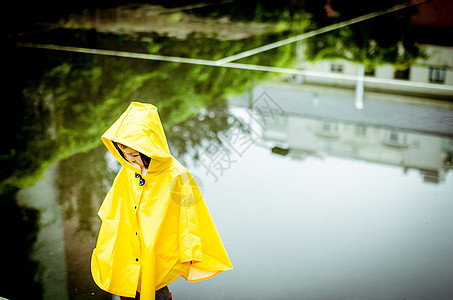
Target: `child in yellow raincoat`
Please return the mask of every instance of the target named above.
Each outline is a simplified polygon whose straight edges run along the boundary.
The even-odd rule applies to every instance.
[[[138,298],[144,300],[155,299],[156,295],[169,295],[167,285],[181,275],[188,281],[197,281],[210,278],[225,270],[233,268],[203,198],[191,174],[170,154],[163,128],[156,107],[150,104],[133,102],[115,123],[102,135],[102,140],[106,147],[122,165],[98,213],[102,223],[91,261],[92,276],[97,285],[104,290],[123,297]]]

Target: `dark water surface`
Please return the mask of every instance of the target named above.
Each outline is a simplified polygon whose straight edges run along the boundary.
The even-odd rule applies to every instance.
[[[132,101],[150,102],[158,106],[172,154],[189,168],[200,186],[234,268],[207,281],[188,283],[180,278],[168,286],[176,299],[453,299],[453,217],[453,109],[452,66],[445,67],[444,83],[403,81],[365,82],[363,97],[358,103],[359,80],[333,77],[330,42],[339,38],[329,34],[316,40],[279,47],[238,61],[249,64],[308,70],[313,54],[328,53],[325,57],[319,57],[313,70],[325,75],[293,75],[259,71],[49,50],[17,46],[18,42],[48,44],[216,60],[321,26],[328,21],[307,17],[309,13],[280,12],[280,21],[265,8],[255,11],[255,19],[245,21],[248,10],[237,10],[237,19],[226,19],[235,6],[185,11],[137,4],[133,9],[129,7],[88,10],[57,24],[49,21],[7,36],[5,71],[8,77],[2,120],[4,141],[0,154],[1,163],[0,210],[2,245],[0,296],[10,299],[112,299],[95,285],[90,275],[90,258],[100,224],[97,212],[120,166],[101,144],[100,136]],[[379,43],[379,34],[368,24],[353,32],[343,31],[341,35],[362,41],[374,36]],[[433,74],[433,60],[411,66],[412,79]],[[375,76],[395,69],[385,61],[375,61]],[[445,45],[434,45],[441,60],[452,56],[453,50]],[[415,42],[403,44],[415,59],[422,59]],[[393,46],[379,44],[387,60]],[[355,66],[344,63],[344,75],[357,74],[348,70]],[[345,37],[341,49],[354,47]],[[404,63],[397,56],[393,63],[400,67]],[[217,29],[209,32],[205,24]]]

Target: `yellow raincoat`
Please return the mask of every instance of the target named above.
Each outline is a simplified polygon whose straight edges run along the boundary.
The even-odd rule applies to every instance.
[[[181,275],[188,281],[197,281],[210,278],[225,270],[232,269],[230,261],[203,198],[195,181],[188,171],[170,154],[166,139],[156,107],[150,104],[133,102],[115,123],[102,135],[102,140],[108,149],[123,166],[120,170],[98,213],[102,221],[96,246],[92,254],[91,267],[93,279],[100,288],[114,294],[135,298],[136,291],[140,292],[142,300],[154,299],[156,290],[167,285]],[[140,186],[140,167],[127,162],[119,153],[111,141],[123,144],[152,158],[147,173],[143,178],[145,183]]]

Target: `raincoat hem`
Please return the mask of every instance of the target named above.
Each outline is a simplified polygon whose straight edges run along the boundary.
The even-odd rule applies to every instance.
[[[205,280],[207,280],[214,277],[224,271],[225,270],[221,270],[209,276],[197,279],[188,279],[186,276],[182,275],[181,276],[188,282],[197,282]]]
[[[92,278],[93,280],[99,288],[107,292],[112,294],[121,296],[130,297],[134,298],[135,296],[136,295],[128,294],[123,294],[115,292],[112,290],[106,287],[98,281],[96,277],[95,277],[92,272]],[[95,249],[94,251],[93,249],[92,258],[93,259]]]
[[[185,277],[181,274],[185,273],[185,271],[189,268],[191,267],[189,266],[186,267],[186,268],[171,279],[167,281],[156,287],[156,292],[159,289],[164,287],[168,285],[174,281],[178,278],[182,276],[183,277]]]
[[[101,288],[105,291],[113,295],[121,296],[130,298],[134,298],[136,297],[136,293],[132,295],[133,294],[123,294],[115,292],[109,289],[107,289]]]

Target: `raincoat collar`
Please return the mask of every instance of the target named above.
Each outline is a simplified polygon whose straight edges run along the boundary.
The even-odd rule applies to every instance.
[[[120,143],[142,153],[151,158],[147,174],[157,173],[169,168],[173,162],[173,158],[170,153],[163,127],[158,114],[157,108],[152,104],[136,102],[132,102],[127,109],[113,125],[103,134],[101,138],[106,147],[121,164],[139,174],[141,174],[139,167],[125,160],[120,154],[112,142]]]

